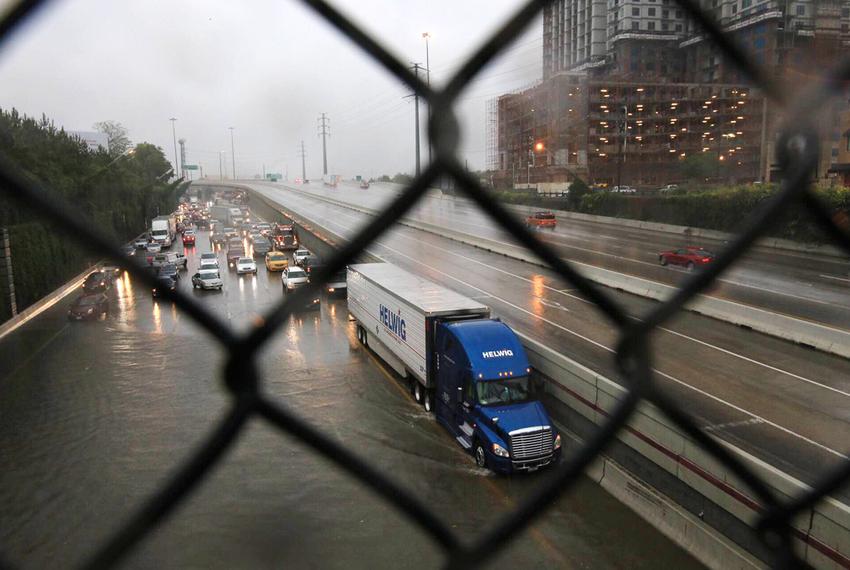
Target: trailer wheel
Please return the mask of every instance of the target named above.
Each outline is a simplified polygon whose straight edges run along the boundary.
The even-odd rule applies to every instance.
[[[481,468],[487,468],[486,451],[481,443],[476,441],[474,447],[474,453],[476,465]]]
[[[414,379],[413,395],[416,402],[423,405],[423,388],[420,382]]]
[[[433,406],[434,402],[433,400],[434,396],[432,391],[429,390],[425,392],[424,401],[423,403],[425,411],[429,413],[433,413]]]

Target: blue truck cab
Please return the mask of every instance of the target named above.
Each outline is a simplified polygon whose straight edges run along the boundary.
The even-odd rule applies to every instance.
[[[524,349],[515,333],[500,321],[491,318],[440,322],[435,328],[435,412],[437,420],[452,434],[463,447],[472,453],[479,467],[486,467],[501,473],[532,471],[559,460],[561,451],[561,438],[542,404],[531,396],[530,376],[531,369]]]

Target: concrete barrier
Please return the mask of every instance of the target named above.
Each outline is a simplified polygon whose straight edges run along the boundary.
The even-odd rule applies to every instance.
[[[80,286],[87,275],[95,270],[103,264],[99,262],[85,270],[55,290],[29,306],[13,317],[4,322],[0,326],[0,340],[4,337],[31,320],[51,307],[68,295],[76,290]],[[128,243],[132,243],[145,233],[139,235]]]

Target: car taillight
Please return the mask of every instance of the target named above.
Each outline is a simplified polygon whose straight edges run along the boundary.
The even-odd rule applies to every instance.
[[[702,262],[704,262],[706,263],[711,261],[711,258],[707,257],[703,258],[702,257]]]

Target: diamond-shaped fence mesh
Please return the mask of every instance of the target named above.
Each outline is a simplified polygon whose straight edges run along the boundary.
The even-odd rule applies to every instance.
[[[260,325],[241,336],[191,298],[166,289],[161,293],[219,341],[228,358],[224,376],[231,399],[230,409],[168,483],[136,511],[129,522],[85,562],[85,567],[113,567],[165,518],[210,471],[244,427],[249,417],[258,416],[299,440],[350,474],[405,514],[444,549],[448,567],[465,568],[489,561],[562,494],[570,491],[585,470],[621,430],[640,401],[652,403],[750,488],[762,507],[756,527],[765,548],[774,555],[772,564],[777,567],[804,566],[793,550],[792,519],[850,480],[850,462],[846,461],[820,479],[807,493],[784,502],[755,474],[706,432],[654,383],[650,332],[671,319],[687,302],[705,290],[768,230],[771,220],[790,207],[805,208],[834,242],[850,253],[850,237],[832,222],[828,211],[811,190],[812,173],[818,157],[818,137],[811,116],[842,82],[850,80],[850,58],[824,73],[823,81],[790,103],[774,82],[729,38],[695,0],[677,0],[679,4],[727,58],[788,117],[777,152],[783,173],[781,187],[767,207],[760,209],[706,270],[690,276],[676,294],[636,323],[611,296],[585,278],[544,243],[539,241],[501,205],[490,198],[456,158],[459,128],[453,107],[460,93],[474,77],[541,13],[547,1],[529,1],[472,55],[442,91],[434,91],[367,34],[327,3],[320,0],[303,1],[405,84],[427,100],[433,113],[429,131],[435,154],[433,162],[397,198],[333,256],[306,288],[298,290],[267,315]],[[292,312],[416,204],[428,187],[443,175],[453,178],[458,189],[599,308],[619,331],[617,362],[628,391],[604,424],[576,452],[555,468],[557,472],[487,533],[467,545],[426,505],[357,455],[263,394],[255,362],[256,353]],[[0,156],[0,190],[12,199],[31,208],[69,234],[89,250],[126,267],[138,279],[154,286],[154,278],[140,266],[127,260],[113,243],[84,222],[78,212],[52,199],[42,187],[28,179],[6,157]],[[12,33],[42,2],[33,1],[17,4],[0,24],[0,47]]]

